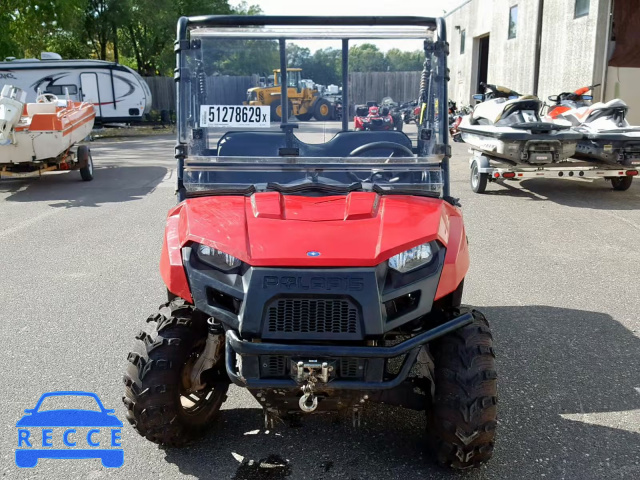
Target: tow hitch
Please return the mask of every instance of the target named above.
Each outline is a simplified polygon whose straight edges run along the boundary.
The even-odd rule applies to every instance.
[[[292,360],[291,369],[292,376],[298,384],[303,384],[301,387],[303,394],[299,401],[299,407],[303,412],[308,413],[315,411],[318,405],[318,398],[314,393],[314,388],[318,382],[325,384],[329,382],[335,371],[335,362],[330,362],[314,360],[305,361],[299,360]]]

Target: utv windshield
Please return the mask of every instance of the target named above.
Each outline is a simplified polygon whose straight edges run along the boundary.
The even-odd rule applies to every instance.
[[[338,17],[193,17],[180,19],[176,46],[178,65],[178,189],[181,199],[189,196],[226,193],[239,194],[270,190],[316,194],[361,191],[435,196],[448,195],[448,145],[446,79],[446,51],[443,22],[419,17]],[[360,118],[357,113],[362,106],[379,105],[384,114],[374,118]],[[404,115],[404,109],[414,110],[416,102],[421,107],[419,115]],[[274,82],[264,82],[270,74],[275,74]],[[391,96],[396,102],[382,102]]]

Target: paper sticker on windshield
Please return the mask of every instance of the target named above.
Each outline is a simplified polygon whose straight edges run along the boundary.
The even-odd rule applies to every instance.
[[[201,105],[200,127],[259,127],[264,128],[270,126],[270,107],[266,106],[240,105]]]

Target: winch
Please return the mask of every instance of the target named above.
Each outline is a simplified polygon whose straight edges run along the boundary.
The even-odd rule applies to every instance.
[[[318,398],[314,393],[314,388],[318,382],[325,384],[329,382],[330,378],[334,377],[336,369],[335,361],[330,362],[313,359],[308,361],[296,360],[292,360],[290,372],[292,376],[298,384],[303,384],[301,387],[303,394],[299,401],[299,405],[301,410],[307,413],[315,411],[318,405]]]

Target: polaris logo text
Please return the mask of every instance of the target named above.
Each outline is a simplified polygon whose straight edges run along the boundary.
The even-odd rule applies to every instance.
[[[328,291],[362,291],[364,287],[364,280],[360,277],[351,277],[347,278],[337,277],[313,277],[289,276],[265,276],[263,280],[263,288],[267,289],[279,286],[289,290],[305,290]]]

